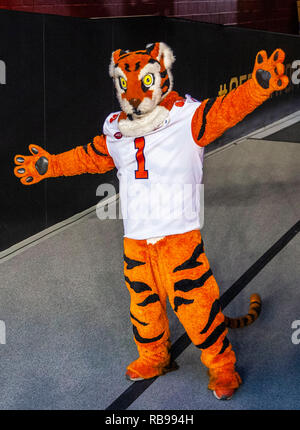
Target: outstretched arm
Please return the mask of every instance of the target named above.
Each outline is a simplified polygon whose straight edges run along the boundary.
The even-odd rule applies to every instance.
[[[207,99],[199,106],[194,115],[192,121],[192,131],[195,142],[200,146],[205,146],[221,136],[225,131],[238,123],[247,115],[253,111],[266,100],[268,99],[272,92],[282,90],[288,85],[289,81],[288,77],[284,75],[284,67],[283,62],[286,54],[280,49],[276,49],[268,60],[266,51],[261,51],[257,54],[254,68],[252,78],[226,95],[211,99]]]
[[[37,145],[29,145],[29,149],[32,155],[30,156],[16,155],[14,159],[16,166],[14,170],[15,175],[20,178],[21,184],[28,185],[34,184],[48,177],[69,176],[79,175],[85,173],[104,173],[111,170],[115,167],[113,160],[110,156],[107,149],[105,136],[101,135],[94,138],[92,143],[84,146],[79,146],[69,151],[56,155],[52,155]]]

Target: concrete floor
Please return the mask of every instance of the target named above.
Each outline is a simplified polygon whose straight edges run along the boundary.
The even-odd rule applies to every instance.
[[[130,385],[124,378],[125,366],[137,357],[129,316],[129,296],[123,278],[122,222],[114,220],[99,221],[93,213],[64,230],[15,255],[1,264],[0,319],[6,322],[7,344],[0,346],[0,363],[1,385],[0,409],[105,409]],[[199,351],[191,344],[178,358],[179,370],[159,378],[131,405],[129,409],[300,409],[300,345],[292,344],[292,321],[300,319],[299,260],[299,240],[298,235],[276,256],[226,309],[227,315],[236,316],[246,312],[251,292],[261,293],[264,311],[252,327],[229,332],[238,357],[238,367],[245,383],[230,402],[218,402],[207,389],[207,374],[199,359]],[[222,294],[237,279],[300,218],[299,195],[300,191],[299,176],[300,165],[299,144],[295,143],[251,139],[209,155],[205,161],[205,224],[202,232],[207,254]],[[185,331],[169,308],[172,340],[176,340]]]

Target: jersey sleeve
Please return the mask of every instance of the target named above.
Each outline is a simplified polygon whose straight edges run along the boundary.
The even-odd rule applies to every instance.
[[[106,143],[106,135],[95,136],[92,142],[86,145],[77,147],[69,151],[56,155],[51,155],[51,161],[53,169],[53,176],[68,176],[79,175],[85,173],[104,173],[113,169],[115,165],[111,156],[109,155]]]

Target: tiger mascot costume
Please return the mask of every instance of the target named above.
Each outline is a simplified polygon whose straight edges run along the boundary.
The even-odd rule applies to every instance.
[[[249,80],[224,96],[206,99],[200,103],[189,96],[183,97],[173,90],[172,65],[175,59],[172,50],[163,42],[147,45],[144,50],[134,51],[115,50],[108,70],[115,84],[118,99],[122,110],[109,115],[104,124],[103,134],[95,137],[91,143],[57,155],[52,155],[37,145],[29,145],[31,156],[16,155],[15,160],[16,165],[14,172],[24,185],[31,185],[50,177],[79,175],[85,173],[104,173],[116,167],[120,185],[121,204],[126,192],[128,215],[124,218],[124,263],[125,281],[131,297],[130,316],[139,357],[127,367],[126,378],[133,381],[155,377],[177,368],[170,358],[170,335],[166,307],[167,298],[191,340],[201,351],[201,360],[208,369],[209,377],[209,387],[218,399],[230,399],[241,383],[241,379],[235,368],[236,356],[227,337],[228,327],[235,327],[248,324],[255,320],[260,310],[260,299],[258,295],[252,295],[248,316],[235,320],[224,316],[220,307],[218,286],[206,257],[200,231],[200,221],[197,213],[187,217],[172,189],[172,184],[201,184],[204,147],[215,140],[269,98],[272,92],[284,89],[290,80],[284,74],[284,52],[278,48],[269,58],[264,50],[257,54],[253,74]],[[141,215],[150,198],[150,186],[160,183],[168,184],[162,204],[170,198],[177,203],[178,217],[156,218],[150,215],[146,219]],[[136,183],[141,185],[141,192],[130,194]],[[193,201],[197,199],[195,189],[189,198]]]

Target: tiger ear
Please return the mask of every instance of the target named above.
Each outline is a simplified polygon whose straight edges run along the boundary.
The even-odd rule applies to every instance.
[[[163,42],[157,42],[155,43],[149,44],[146,46],[146,50],[149,55],[150,55],[155,59],[160,62],[163,60],[164,64],[167,69],[171,69],[172,66],[175,60],[175,57],[170,47]]]
[[[120,56],[120,48],[112,53],[111,60],[109,67],[109,73],[110,77],[112,77],[114,76],[114,72],[115,66],[117,63]]]

